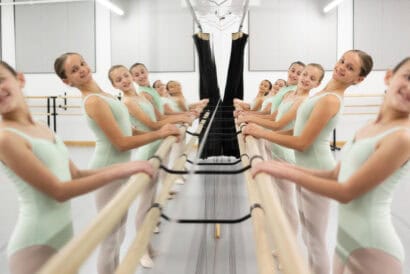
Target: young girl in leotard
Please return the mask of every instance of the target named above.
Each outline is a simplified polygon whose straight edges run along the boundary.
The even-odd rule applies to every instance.
[[[334,274],[345,274],[349,273],[360,274],[399,274],[403,273],[404,250],[392,224],[390,210],[393,192],[394,188],[403,176],[409,172],[410,146],[410,56],[401,62],[392,70],[388,70],[385,77],[385,82],[388,87],[383,103],[375,120],[370,122],[356,132],[353,138],[344,145],[342,153],[342,159],[334,169],[328,171],[308,169],[272,161],[259,164],[253,168],[252,173],[266,172],[278,178],[285,178],[303,187],[321,195],[340,201],[339,211],[337,244],[334,261]]]
[[[295,150],[295,161],[297,166],[327,170],[333,169],[336,163],[331,152],[328,140],[341,115],[342,101],[345,90],[350,86],[361,82],[371,70],[373,62],[370,56],[361,50],[351,50],[344,53],[334,68],[332,78],[322,91],[307,99],[301,104],[298,110],[293,131],[285,132],[277,132],[264,130],[253,124],[246,126],[243,133],[266,139],[272,142]],[[302,227],[302,236],[308,251],[309,263],[314,274],[328,274],[330,270],[330,264],[328,256],[326,237],[330,200],[298,186],[297,193],[300,220]],[[284,133],[293,133],[293,137]]]
[[[272,83],[268,80],[265,79],[260,82],[258,92],[256,96],[253,100],[252,103],[248,103],[242,100],[235,98],[233,101],[235,108],[235,109],[249,111],[247,110],[256,111],[260,111],[261,106],[264,100],[271,90],[272,88]]]
[[[79,170],[69,158],[67,149],[62,140],[51,131],[47,126],[34,121],[22,92],[25,82],[23,74],[18,73],[5,62],[0,61],[0,111],[2,118],[0,125],[0,165],[2,169],[10,178],[16,186],[19,198],[19,215],[17,224],[9,241],[7,250],[9,261],[9,266],[11,274],[27,274],[36,273],[50,257],[68,242],[73,235],[71,213],[69,199],[108,185],[118,179],[126,178],[136,172],[143,171],[152,176],[153,172],[151,166],[146,162],[129,162],[92,170]]]
[[[175,115],[169,116],[157,122],[154,107],[148,99],[142,95],[138,94],[135,89],[131,75],[126,67],[121,65],[117,65],[110,68],[108,76],[113,86],[123,92],[123,101],[127,108],[130,116],[132,126],[142,132],[148,132],[159,129],[162,126],[168,123],[186,123],[191,124],[195,117],[192,115]],[[139,203],[139,207],[137,211],[135,222],[137,230],[142,223],[147,212],[154,201],[157,188],[157,184],[155,183],[149,185],[140,196]],[[138,148],[133,158],[136,160],[147,160],[156,152],[161,142],[162,141],[158,140]],[[153,265],[151,247],[149,247],[148,251],[141,259],[141,263],[144,267],[149,268],[153,267]]]
[[[276,131],[284,131],[293,129],[297,111],[300,105],[308,96],[310,91],[315,87],[319,86],[324,76],[324,70],[322,66],[318,64],[308,64],[301,73],[296,91],[287,93],[279,106],[275,121],[272,121],[249,115],[245,116],[239,116],[238,121],[239,124],[245,122],[252,122]],[[294,197],[295,193],[294,185],[284,183],[281,179],[274,179],[274,185],[278,191],[278,195],[281,200],[282,207],[286,214],[294,234],[297,235],[298,227],[298,214]],[[293,150],[265,140],[260,140],[267,142],[271,155],[268,155],[268,159],[279,159],[291,163],[295,163],[294,151]]]
[[[133,149],[170,135],[179,135],[179,130],[173,125],[166,125],[158,130],[133,136],[133,132],[128,111],[125,105],[115,97],[101,90],[97,83],[93,80],[90,68],[79,53],[65,53],[56,59],[54,66],[56,74],[68,85],[78,88],[82,94],[83,100],[83,105],[85,116],[89,125],[96,137],[96,145],[94,153],[89,166],[92,168],[103,167],[114,163],[118,163],[130,161],[131,149]],[[101,244],[97,265],[98,273],[103,274],[112,274],[119,262],[119,250],[125,234],[125,227],[126,215],[123,220],[105,240]],[[118,191],[124,182],[123,179],[100,189],[96,193],[96,201],[97,209],[101,210],[111,199]]]

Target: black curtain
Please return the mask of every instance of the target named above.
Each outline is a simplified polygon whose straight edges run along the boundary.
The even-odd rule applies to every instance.
[[[239,147],[236,136],[236,132],[233,114],[234,109],[233,100],[235,98],[243,99],[243,77],[244,55],[244,51],[248,37],[248,34],[242,33],[241,37],[232,41],[230,61],[229,65],[223,102],[222,103],[222,127],[225,134],[222,140],[222,149],[223,155],[239,157],[240,156]]]
[[[248,35],[243,33],[241,37],[232,41],[231,54],[225,91],[224,98],[216,114],[201,155],[201,158],[206,158],[212,156],[219,156],[221,155],[239,157],[239,148],[237,140],[233,114],[233,98],[238,98],[243,99],[243,76],[244,54],[244,49],[247,41]],[[220,99],[220,94],[217,79],[217,72],[213,56],[211,50],[209,40],[202,39],[195,34],[193,37],[198,52],[200,73],[200,99],[209,98],[209,104],[207,108],[213,111],[217,103]],[[202,139],[200,135],[200,143]]]
[[[210,45],[210,41],[205,39],[200,38],[196,33],[193,37],[194,42],[196,46],[199,58],[199,63],[200,82],[199,84],[200,88],[199,92],[200,94],[200,99],[208,98],[209,102],[207,108],[204,110],[211,110],[211,115],[218,102],[221,98],[217,80],[217,74],[215,62],[212,54]],[[221,155],[221,145],[215,135],[212,134],[208,136],[200,157],[202,158],[206,158],[210,156],[214,156]],[[210,118],[204,126],[204,128],[199,139],[200,144],[205,130],[208,126]],[[215,117],[214,123],[219,120]],[[210,132],[213,130],[211,128]],[[214,127],[215,125],[211,125]]]

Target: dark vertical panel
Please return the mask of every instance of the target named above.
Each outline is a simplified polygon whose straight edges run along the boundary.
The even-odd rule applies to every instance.
[[[233,99],[236,98],[243,99],[243,77],[244,55],[245,47],[248,39],[248,35],[244,33],[240,38],[232,41],[230,61],[228,71],[227,79],[222,107],[223,112],[222,127],[227,135],[224,135],[223,142],[222,140],[223,155],[239,157],[239,148],[236,136],[236,132],[233,114],[234,109],[233,104]]]

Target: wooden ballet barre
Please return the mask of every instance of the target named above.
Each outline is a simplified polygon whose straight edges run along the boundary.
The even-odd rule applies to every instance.
[[[359,105],[344,105],[344,107],[378,107],[382,106],[379,104],[375,104],[363,105],[357,104]]]
[[[259,207],[255,207],[251,212],[251,219],[252,223],[256,249],[256,256],[258,265],[259,273],[262,274],[275,274],[274,262],[273,257],[271,253],[272,249],[269,244],[266,231],[265,214],[263,208]],[[248,196],[249,204],[254,205],[261,204],[261,200],[257,191],[255,183],[251,175],[249,170],[245,172],[246,187]],[[242,135],[237,135],[243,167],[250,164],[250,159],[246,154],[244,141]]]
[[[375,94],[347,94],[344,96],[345,98],[352,97],[384,97],[384,93],[377,93]]]
[[[82,106],[78,105],[59,105],[56,107],[61,108],[82,108]]]
[[[77,273],[79,268],[90,255],[97,246],[118,224],[138,195],[141,192],[149,185],[151,179],[146,173],[138,173],[130,177],[128,181],[82,232],[76,235],[56,254],[42,267],[38,273],[43,274],[68,274]],[[169,136],[163,140],[155,155],[163,160],[171,147],[178,139],[174,136]],[[159,168],[160,164],[158,160],[154,158],[149,161],[156,172]],[[182,136],[185,134],[185,128],[181,128]]]
[[[51,113],[47,113],[43,112],[45,113],[37,112],[32,112],[31,114],[34,116],[49,116],[53,115]]]
[[[362,112],[358,113],[360,112],[355,113],[351,112],[346,112],[348,113],[343,113],[343,115],[375,115],[378,113],[376,112]]]
[[[167,174],[166,176],[160,193],[155,200],[154,205],[147,213],[142,224],[138,230],[137,234],[127,252],[124,258],[119,265],[114,274],[123,274],[134,273],[138,266],[140,259],[146,251],[151,237],[161,215],[162,208],[168,200],[169,192],[171,189],[175,180],[179,176],[174,174]],[[187,157],[194,148],[194,145],[197,140],[197,137],[191,137],[189,142],[185,146],[183,154],[176,160],[173,166],[173,170],[184,170]],[[201,120],[196,130],[196,133],[200,133],[209,115],[209,111],[204,114],[204,119]]]
[[[279,258],[283,268],[280,272],[287,274],[310,274],[310,272],[307,264],[300,254],[295,238],[291,231],[292,230],[290,226],[280,203],[280,200],[270,181],[270,177],[264,173],[260,173],[254,178],[260,196],[261,198],[266,220],[276,246],[278,250]],[[260,154],[257,142],[255,138],[251,136],[246,136],[246,150],[250,158],[256,155],[260,155]],[[262,161],[260,158],[255,158],[252,162],[252,166]],[[238,138],[243,138],[242,135]]]
[[[26,99],[45,99],[53,97],[57,97],[55,96],[51,96],[53,95],[48,96],[45,95],[41,96],[25,96]]]
[[[57,115],[62,116],[84,116],[84,114],[82,113],[56,113]]]
[[[41,105],[29,105],[29,108],[47,108],[47,106],[43,105],[45,106]]]
[[[58,95],[57,98],[62,99],[82,99],[82,96],[72,96],[62,95]]]

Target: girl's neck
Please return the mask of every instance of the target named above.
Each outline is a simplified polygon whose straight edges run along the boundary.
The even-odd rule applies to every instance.
[[[97,83],[94,80],[82,86],[78,87],[83,95],[84,96],[85,96],[92,93],[103,93],[102,89],[99,87]]]
[[[338,81],[331,79],[322,91],[323,92],[332,92],[337,93],[343,96],[345,91],[350,85],[351,84],[342,83]]]
[[[129,89],[131,90],[123,91],[124,97],[139,97],[139,96],[135,89]]]
[[[309,94],[310,90],[299,88],[297,88],[295,92],[296,95],[299,96],[305,96]]]
[[[2,119],[3,123],[18,124],[24,126],[30,126],[35,125],[35,122],[29,110],[28,105],[24,103],[24,104],[14,110],[14,111],[4,114],[3,115]]]
[[[390,123],[396,121],[401,121],[408,122],[409,120],[409,113],[400,111],[398,111],[388,105],[388,102],[384,101],[381,107],[377,117],[374,124],[378,124],[382,125]]]

